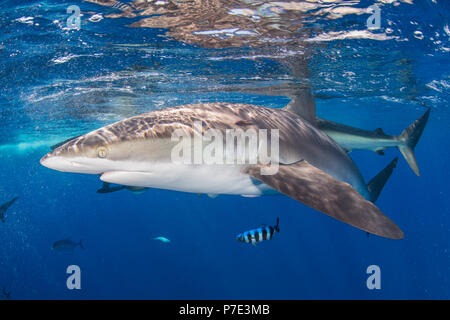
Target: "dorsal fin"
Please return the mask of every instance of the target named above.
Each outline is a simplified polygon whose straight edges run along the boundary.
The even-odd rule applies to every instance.
[[[375,132],[381,135],[386,135],[382,129],[383,128],[376,128],[378,129],[374,130]]]
[[[304,87],[306,88],[297,89],[295,92],[288,94],[291,99],[290,103],[283,108],[283,110],[288,111],[294,113],[298,115],[304,119],[315,125],[316,123],[316,110],[315,105],[314,98],[311,92],[310,88]]]

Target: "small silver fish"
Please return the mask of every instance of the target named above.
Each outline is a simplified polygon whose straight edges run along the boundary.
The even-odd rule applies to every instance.
[[[157,240],[162,242],[164,243],[168,243],[172,242],[168,239],[164,237],[160,236],[158,237],[156,237],[152,240]]]

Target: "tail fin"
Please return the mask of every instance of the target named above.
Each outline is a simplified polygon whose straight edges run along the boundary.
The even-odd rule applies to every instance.
[[[278,232],[280,232],[279,227],[279,217],[277,217],[276,227],[275,225],[274,229]]]
[[[398,161],[398,157],[396,157],[393,161],[374,177],[368,184],[368,190],[370,194],[370,199],[367,199],[374,203],[378,198],[380,193],[393,171],[396,166]]]
[[[79,243],[80,248],[85,249],[85,247],[83,245],[82,240],[80,240]]]
[[[398,148],[411,168],[418,177],[420,174],[418,166],[414,152],[414,149],[427,123],[431,109],[428,109],[423,115],[401,133],[402,134],[398,138],[406,144],[398,147]]]

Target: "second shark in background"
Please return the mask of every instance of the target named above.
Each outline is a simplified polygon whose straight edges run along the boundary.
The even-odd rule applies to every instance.
[[[299,114],[322,130],[348,152],[357,149],[361,149],[370,150],[382,155],[384,150],[391,147],[398,148],[414,173],[419,176],[420,174],[416,158],[414,153],[414,149],[418,142],[429,119],[430,109],[426,110],[424,114],[408,127],[398,136],[385,134],[381,128],[372,131],[349,126],[328,120],[316,117],[315,104],[311,94],[308,92],[303,93],[298,93],[292,96],[292,101],[283,109]],[[310,89],[302,89],[307,92]]]

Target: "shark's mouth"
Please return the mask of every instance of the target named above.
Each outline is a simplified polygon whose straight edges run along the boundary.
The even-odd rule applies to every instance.
[[[46,167],[55,170],[63,172],[85,173],[88,174],[100,174],[104,172],[104,169],[99,166],[95,165],[95,159],[90,163],[83,158],[70,158],[59,156],[51,156],[45,155],[40,161],[41,164]]]

